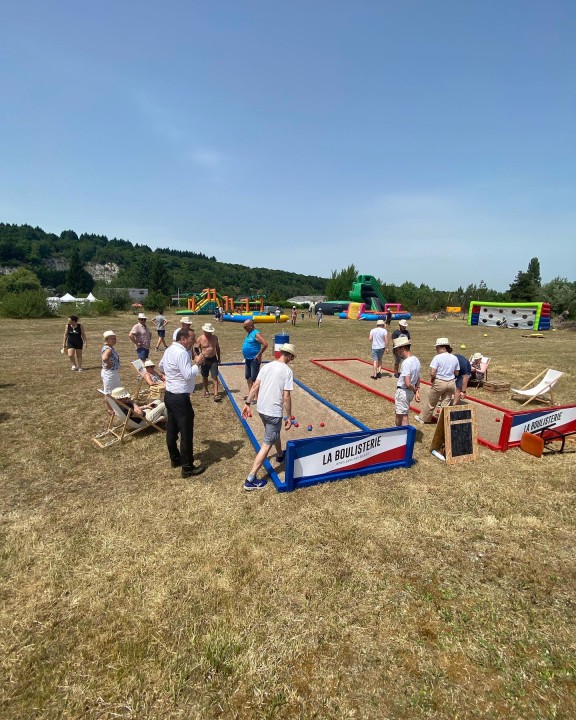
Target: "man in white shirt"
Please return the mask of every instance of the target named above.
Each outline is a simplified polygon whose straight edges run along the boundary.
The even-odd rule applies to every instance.
[[[262,366],[256,380],[250,390],[241,415],[245,419],[250,416],[250,403],[257,398],[257,409],[264,426],[264,436],[260,450],[257,454],[250,472],[244,484],[244,490],[249,491],[263,488],[268,483],[265,478],[257,480],[257,473],[263,464],[273,444],[277,452],[276,461],[281,464],[284,460],[286,454],[282,450],[280,434],[283,420],[285,429],[289,429],[291,425],[291,392],[293,388],[293,372],[288,366],[291,361],[295,359],[295,346],[286,342],[280,349],[281,354],[279,359]]]
[[[394,352],[398,354],[402,363],[401,365],[400,376],[397,380],[397,386],[395,400],[396,426],[400,427],[409,425],[409,415],[410,405],[413,399],[419,403],[420,401],[420,362],[416,356],[412,355],[410,341],[406,336],[403,335],[394,340],[393,346]]]
[[[185,329],[180,329],[176,334],[176,341],[165,351],[160,364],[166,378],[166,387],[164,401],[167,411],[167,425],[166,440],[172,467],[182,467],[181,474],[183,478],[199,475],[207,469],[201,465],[193,465],[193,455],[194,412],[189,395],[194,391],[195,380],[204,357],[201,352],[192,362],[190,354],[194,339],[194,334]],[[178,448],[178,435],[180,435],[180,448]]]
[[[388,353],[388,333],[384,326],[386,322],[382,319],[378,319],[375,327],[370,331],[369,338],[372,343],[372,350],[373,370],[372,379],[377,379],[381,378],[382,364],[382,360],[384,352]]]

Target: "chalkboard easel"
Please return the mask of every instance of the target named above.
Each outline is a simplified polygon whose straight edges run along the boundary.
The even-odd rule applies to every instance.
[[[442,408],[430,450],[435,450],[443,454],[448,464],[454,464],[478,459],[477,431],[475,409],[472,405],[466,404]]]

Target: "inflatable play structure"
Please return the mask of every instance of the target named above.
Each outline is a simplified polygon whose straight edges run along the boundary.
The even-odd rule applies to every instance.
[[[549,303],[539,302],[509,303],[498,303],[479,301],[471,301],[469,309],[468,325],[504,327],[534,331],[550,330],[551,326],[551,307]]]
[[[327,301],[315,304],[315,312],[320,308],[326,316],[336,314],[343,319],[355,319],[373,321],[380,319],[386,319],[387,311],[390,307],[393,320],[410,319],[412,315],[401,308],[401,304],[395,303],[387,303],[381,292],[379,282],[373,275],[358,275],[352,285],[349,295],[349,300]]]
[[[245,321],[250,319],[254,321],[254,323],[275,323],[276,321],[275,315],[263,312],[249,312],[245,313],[225,313],[223,316],[223,320],[229,322],[243,323]],[[281,314],[279,320],[282,323],[287,322],[289,318],[288,315]]]
[[[247,319],[252,319],[256,322],[275,322],[275,317],[264,312],[265,295],[256,295],[242,297],[236,300],[228,295],[221,295],[213,288],[205,288],[202,292],[190,294],[187,299],[187,309],[176,311],[175,315],[213,315],[220,306],[224,309],[223,319],[236,322],[243,322]],[[289,319],[287,315],[283,315],[280,322],[285,322]]]

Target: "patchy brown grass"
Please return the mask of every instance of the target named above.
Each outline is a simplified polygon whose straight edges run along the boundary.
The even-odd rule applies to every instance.
[[[503,455],[481,448],[478,462],[447,467],[429,455],[432,428],[419,429],[414,467],[279,495],[271,489],[247,495],[240,489],[254,453],[227,401],[217,404],[195,395],[197,452],[209,470],[198,479],[184,482],[168,464],[163,435],[144,432],[122,446],[100,451],[90,440],[106,420],[98,397],[100,332],[110,326],[118,332],[124,383],[134,388],[133,351],[126,336],[134,318],[125,315],[112,320],[87,319],[89,343],[85,374],[71,373],[59,350],[64,321],[1,321],[3,373],[0,384],[1,504],[0,718],[172,719],[181,718],[571,718],[576,717],[574,607],[574,454],[535,459],[515,449]],[[575,334],[567,329],[548,333],[545,340],[521,338],[518,331],[468,328],[462,320],[412,321],[415,352],[427,367],[437,335],[492,356],[491,377],[522,384],[549,366],[567,373],[558,384],[558,401],[576,401]],[[300,352],[293,370],[302,381],[373,428],[393,424],[393,406],[306,362],[308,357],[369,356],[368,323],[326,318],[320,330],[312,320],[294,328],[283,326]],[[218,326],[225,360],[239,360],[242,327],[226,323]],[[482,396],[517,408],[507,396]],[[277,327],[262,326],[271,344]]]

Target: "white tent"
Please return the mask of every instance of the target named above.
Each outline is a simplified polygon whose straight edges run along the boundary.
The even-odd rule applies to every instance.
[[[97,302],[97,300],[94,295],[90,292],[86,299],[87,300],[91,302]]]
[[[70,302],[75,302],[76,298],[67,292],[65,295],[60,298],[60,302],[65,302],[63,303]]]

